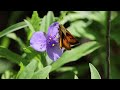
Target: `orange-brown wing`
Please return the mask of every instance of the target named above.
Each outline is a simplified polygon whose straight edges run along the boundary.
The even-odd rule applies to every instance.
[[[72,49],[71,48],[70,44],[71,45],[73,45],[79,43],[72,35],[69,31],[67,31],[63,25],[60,25],[59,27],[59,31],[60,37],[59,41],[60,45],[59,43],[60,47],[60,48],[64,47],[68,50]]]
[[[73,45],[79,43],[77,39],[73,36],[72,35],[67,29],[66,32],[67,30],[66,35],[67,36],[65,36],[69,43]]]
[[[65,47],[65,49],[70,50],[71,50],[71,48],[70,44],[64,35],[63,42],[63,47]]]

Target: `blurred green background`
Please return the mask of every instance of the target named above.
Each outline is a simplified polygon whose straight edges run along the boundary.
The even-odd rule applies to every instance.
[[[59,20],[61,24],[62,24],[79,40],[81,44],[90,41],[96,41],[100,43],[101,47],[90,54],[79,59],[79,60],[65,64],[64,66],[68,67],[66,68],[62,68],[58,69],[50,74],[50,78],[53,79],[66,79],[73,78],[75,72],[78,75],[79,79],[89,79],[90,77],[90,71],[88,63],[90,62],[91,63],[96,67],[100,74],[102,78],[105,78],[106,76],[106,11],[53,11],[54,15],[56,18],[56,20]],[[111,77],[114,79],[120,79],[120,33],[120,12],[118,11],[112,11],[111,24],[111,32],[110,36],[111,40],[111,49],[110,47],[111,53]],[[27,35],[25,29],[22,29],[14,32],[16,36],[13,35],[13,34],[0,38],[0,46],[2,46],[9,49],[14,52],[20,55],[23,55],[22,46],[19,40],[20,40],[25,44],[27,44]],[[34,11],[0,11],[0,31],[1,31],[10,26],[14,24],[22,21],[28,17],[31,17],[33,12]],[[12,72],[9,74],[13,74],[18,72],[20,68],[17,64],[11,61],[4,58],[0,55],[0,75],[2,76],[3,73],[7,73],[10,71]],[[46,15],[48,11],[38,11],[39,17],[42,18]],[[16,39],[17,36],[17,41]]]

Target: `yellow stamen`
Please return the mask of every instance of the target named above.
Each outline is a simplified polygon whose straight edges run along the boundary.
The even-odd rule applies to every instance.
[[[55,46],[55,44],[52,44],[52,46]]]

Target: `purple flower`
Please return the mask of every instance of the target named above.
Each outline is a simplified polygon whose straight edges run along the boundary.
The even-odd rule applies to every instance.
[[[54,23],[53,24],[49,26],[48,31],[48,32],[46,35],[44,32],[40,31],[34,33],[30,40],[30,46],[36,50],[36,51],[40,51],[41,52],[46,51],[50,59],[53,59],[51,60],[56,61],[59,57],[60,59],[61,54],[62,56],[63,51],[64,50],[60,49],[59,44],[59,36],[60,38],[59,33],[58,27],[59,29],[59,23],[56,22]]]

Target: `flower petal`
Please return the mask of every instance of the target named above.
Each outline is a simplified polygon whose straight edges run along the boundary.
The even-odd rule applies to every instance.
[[[56,44],[56,45],[51,48],[52,47],[47,46],[47,50],[46,50],[50,59],[53,59],[51,60],[55,61],[59,58],[60,58],[63,52],[63,50],[59,48],[59,44]]]
[[[49,26],[48,31],[47,37],[59,38],[59,35],[58,37],[59,34],[58,35],[59,32],[58,28],[59,30],[59,23],[57,22],[55,22]]]
[[[30,40],[30,46],[36,50],[37,51],[41,51],[42,52],[46,50],[46,36],[44,32],[38,31],[39,32],[35,32],[32,36]]]

